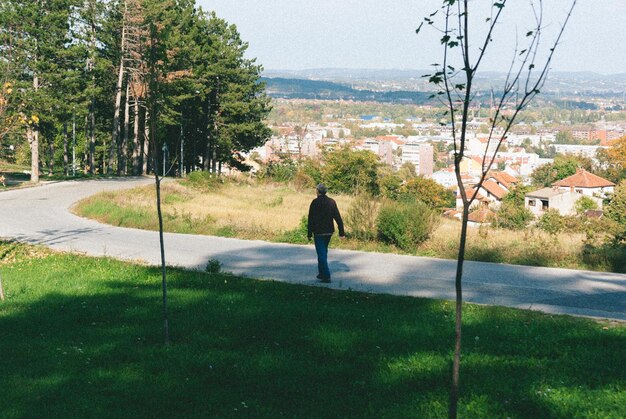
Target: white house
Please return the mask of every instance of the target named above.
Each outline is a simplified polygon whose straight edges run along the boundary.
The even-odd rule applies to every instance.
[[[556,188],[544,188],[525,195],[525,207],[533,213],[537,217],[539,217],[549,210],[552,209],[556,210],[562,215],[571,215],[575,214],[575,205],[578,199],[582,196],[574,191],[567,190],[563,190]]]
[[[575,174],[554,183],[552,185],[560,190],[570,190],[575,192],[581,195],[587,196],[595,200],[599,207],[602,208],[602,201],[609,194],[613,193],[615,185],[614,183],[591,173],[583,169],[577,169]]]

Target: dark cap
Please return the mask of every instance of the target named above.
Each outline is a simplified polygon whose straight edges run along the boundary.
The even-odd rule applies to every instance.
[[[327,192],[327,188],[323,183],[319,183],[316,188],[319,193],[322,194],[326,194]]]

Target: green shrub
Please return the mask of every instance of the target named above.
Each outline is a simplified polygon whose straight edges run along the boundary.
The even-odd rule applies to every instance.
[[[288,156],[279,156],[277,160],[271,160],[261,166],[255,173],[256,178],[260,180],[267,180],[277,182],[283,182],[285,183],[291,181],[294,177],[298,169],[297,163]]]
[[[315,185],[316,185],[322,182],[322,169],[319,160],[314,160],[310,158],[303,158],[299,163],[298,168],[298,172],[306,175],[312,179]]]
[[[624,179],[616,186],[614,192],[605,208],[605,215],[610,219],[616,222],[619,227],[614,234],[614,241],[618,243],[626,243],[626,179]]]
[[[225,182],[225,178],[222,176],[218,176],[207,171],[193,171],[187,175],[186,179],[182,183],[185,185],[195,189],[207,191],[214,191],[220,188]]]
[[[353,237],[362,240],[374,240],[376,237],[376,219],[378,212],[378,203],[375,198],[368,194],[360,194],[356,196],[346,214],[346,226]]]
[[[322,180],[330,190],[336,193],[345,193],[366,192],[374,195],[378,195],[378,169],[380,165],[379,159],[374,153],[364,150],[355,151],[347,147],[343,147],[338,149],[330,151],[326,151],[323,156],[324,165],[322,169]]]
[[[440,209],[445,208],[452,208],[456,205],[454,193],[431,179],[420,176],[408,180],[400,189],[399,194],[399,199],[412,201],[418,199],[428,206]]]
[[[259,177],[263,177],[270,178],[277,182],[286,182],[291,181],[294,177],[298,169],[296,162],[289,158],[286,158],[279,161],[273,161],[268,164],[261,172]]]
[[[401,188],[402,183],[402,179],[397,174],[393,173],[389,170],[379,170],[379,175],[378,173],[379,180],[378,180],[380,195],[384,198],[395,200],[398,198]]]
[[[207,273],[211,273],[215,274],[220,273],[222,266],[218,259],[210,259],[207,263],[205,270]]]
[[[388,201],[382,205],[377,218],[377,230],[379,238],[386,243],[393,244],[406,251],[413,251],[415,247],[429,238],[437,226],[439,221],[439,215],[425,204],[419,201],[411,202],[413,203]]]
[[[307,234],[308,232],[308,221],[306,216],[303,216],[300,221],[299,225],[294,229],[283,232],[282,235],[277,238],[277,241],[282,242],[296,244],[304,244],[308,242]]]
[[[525,207],[506,202],[503,202],[498,210],[497,210],[495,219],[493,225],[496,227],[514,230],[521,230],[528,226],[528,225],[534,218],[533,214]]]
[[[578,215],[584,215],[587,210],[597,210],[598,206],[597,202],[591,198],[587,196],[583,196],[577,200],[575,204],[575,210]]]
[[[543,230],[552,235],[556,235],[565,229],[566,225],[565,218],[559,214],[558,210],[550,209],[541,216],[537,224],[538,227]]]

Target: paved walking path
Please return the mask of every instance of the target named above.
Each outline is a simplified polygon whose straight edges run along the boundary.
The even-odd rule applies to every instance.
[[[60,250],[132,260],[139,260],[155,265],[160,263],[158,233],[105,225],[73,215],[69,210],[76,201],[101,191],[133,187],[154,182],[149,178],[59,182],[31,188],[0,192],[0,237],[13,238],[26,243],[41,244]],[[466,262],[464,272],[464,301],[562,313],[614,319],[626,321],[626,275],[585,271],[472,262]],[[210,258],[220,260],[224,270],[235,274],[301,284],[316,285],[316,260],[313,246],[302,246],[204,236],[165,233],[167,265],[203,270]],[[333,288],[454,300],[455,261],[430,258],[330,249],[329,261],[334,281],[329,287]]]

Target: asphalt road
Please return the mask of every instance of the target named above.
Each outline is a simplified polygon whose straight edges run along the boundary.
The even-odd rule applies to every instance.
[[[165,233],[167,265],[203,270],[210,259],[219,259],[225,271],[250,277],[352,290],[454,300],[455,261],[441,259],[330,249],[329,261],[334,281],[329,286],[316,283],[316,261],[314,247],[204,236]],[[154,232],[110,226],[76,216],[70,212],[70,207],[78,200],[101,191],[132,187],[153,182],[151,178],[135,178],[52,183],[30,188],[0,192],[0,237],[15,239],[22,242],[45,245],[57,250],[139,261],[155,265],[160,263],[158,234]],[[466,262],[464,272],[464,300],[481,304],[499,305],[555,313],[614,319],[626,321],[626,275],[609,273],[474,262]]]

